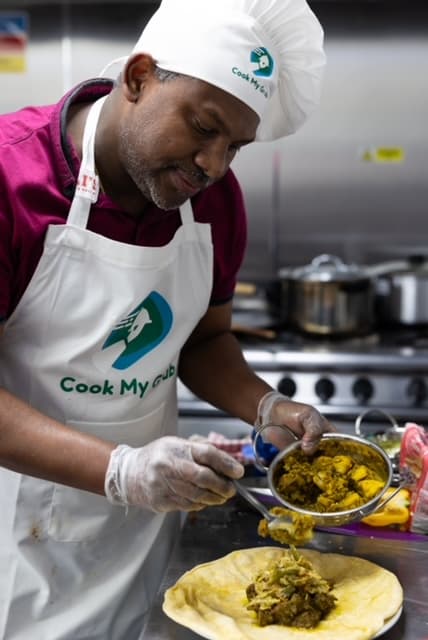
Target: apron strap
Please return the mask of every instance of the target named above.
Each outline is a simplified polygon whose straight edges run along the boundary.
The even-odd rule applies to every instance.
[[[183,225],[187,225],[192,224],[194,223],[194,219],[193,210],[190,199],[187,199],[180,208],[181,221]]]
[[[76,187],[72,203],[68,214],[67,223],[82,228],[87,227],[91,204],[97,201],[99,193],[99,178],[95,171],[94,148],[95,134],[101,109],[107,96],[103,96],[92,105],[89,111],[85,125],[82,143],[82,159],[77,180]]]

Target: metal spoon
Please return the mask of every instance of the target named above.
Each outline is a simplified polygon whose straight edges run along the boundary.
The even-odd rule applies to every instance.
[[[241,484],[236,479],[233,483],[238,493],[253,507],[260,512],[263,517],[268,523],[269,530],[280,529],[290,531],[292,526],[292,520],[290,516],[275,516],[249,491]]]

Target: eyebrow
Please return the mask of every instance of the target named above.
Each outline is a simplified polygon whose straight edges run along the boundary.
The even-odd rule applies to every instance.
[[[219,127],[225,131],[230,136],[230,130],[227,124],[218,114],[214,109],[208,107],[204,109],[204,113],[215,121]],[[236,143],[242,145],[248,144],[254,141],[255,138],[249,138],[247,139],[233,141]]]

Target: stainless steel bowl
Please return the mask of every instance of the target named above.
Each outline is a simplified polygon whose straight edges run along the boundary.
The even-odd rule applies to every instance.
[[[280,505],[295,512],[313,517],[317,525],[326,526],[339,526],[362,518],[372,513],[382,506],[382,498],[391,484],[393,474],[393,470],[390,458],[382,448],[366,439],[351,435],[335,433],[326,433],[321,438],[318,449],[322,449],[324,443],[328,441],[337,441],[343,445],[343,453],[352,456],[352,452],[360,451],[364,449],[379,462],[384,469],[385,483],[384,488],[373,498],[359,507],[345,511],[327,512],[317,512],[304,509],[286,500],[282,494],[277,491],[277,478],[281,471],[282,463],[287,456],[301,447],[301,440],[296,441],[278,453],[269,466],[268,471],[268,482],[270,490]]]

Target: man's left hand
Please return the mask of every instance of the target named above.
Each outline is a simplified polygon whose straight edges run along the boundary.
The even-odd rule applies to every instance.
[[[294,433],[296,437],[302,439],[302,450],[309,454],[314,452],[323,433],[336,431],[335,427],[313,406],[299,402],[295,402],[278,392],[272,391],[263,396],[259,404],[258,417],[256,424],[256,430],[267,424],[279,426],[284,425]],[[292,436],[285,430],[272,428],[263,430],[262,438],[274,444],[277,448],[282,449],[293,441]]]

